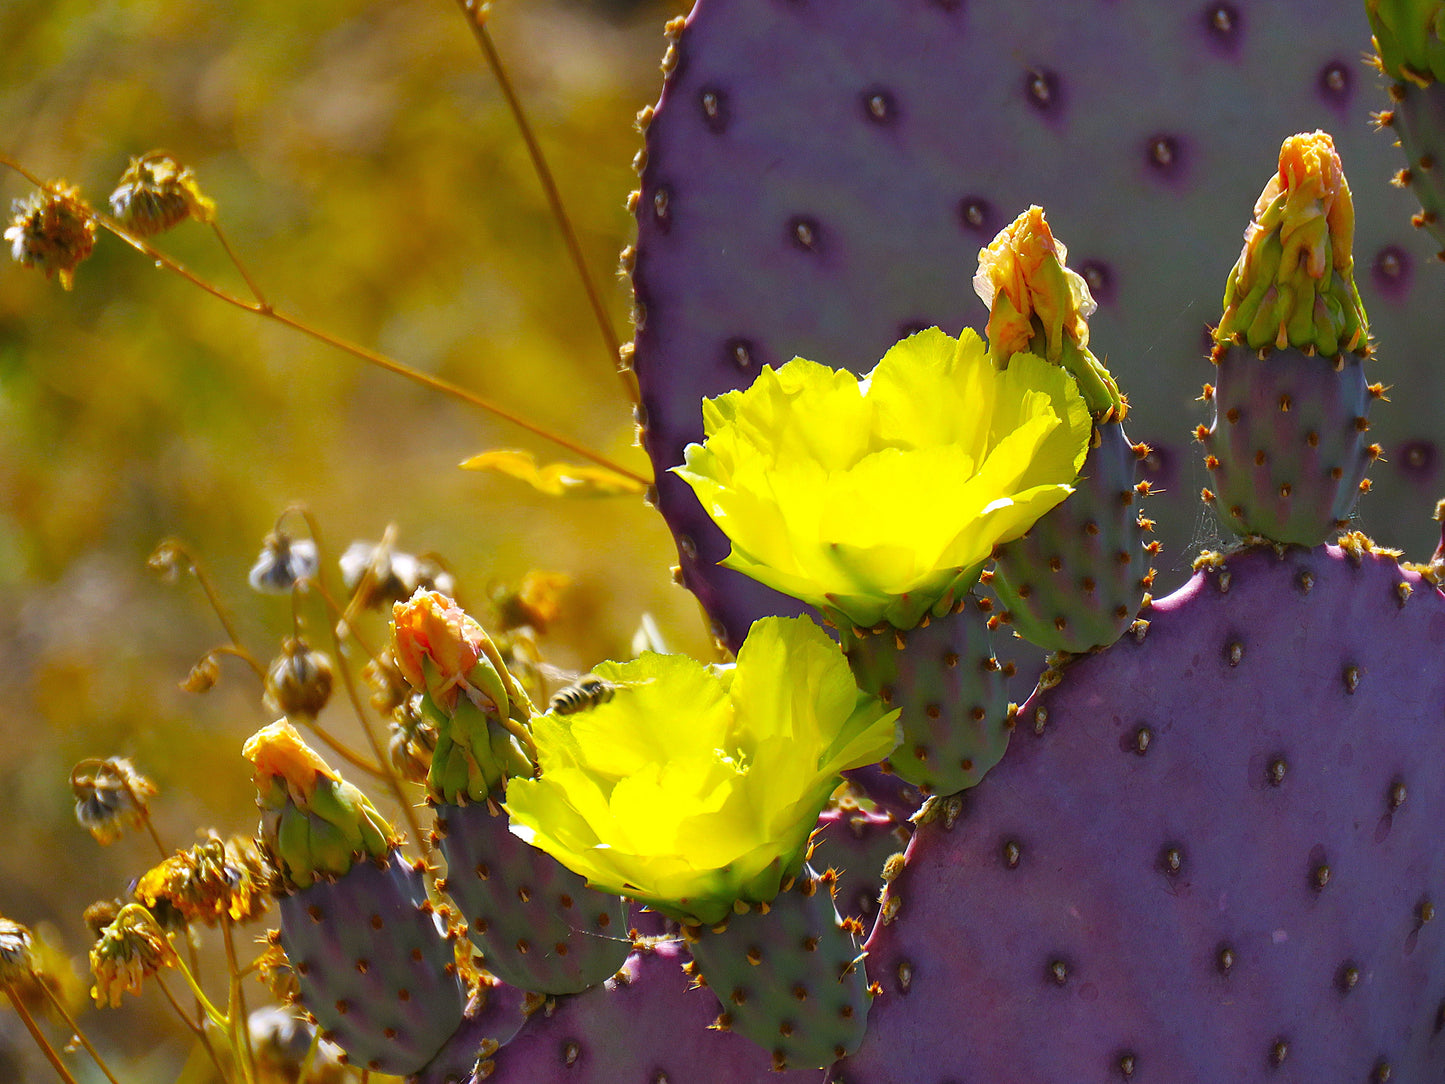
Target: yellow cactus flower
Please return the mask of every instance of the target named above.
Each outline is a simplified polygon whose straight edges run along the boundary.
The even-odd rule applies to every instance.
[[[732,668],[709,668],[685,656],[647,653],[633,662],[601,664],[594,673],[616,687],[613,697],[586,710],[560,715],[551,712],[533,721],[542,774],[537,779],[512,778],[506,792],[513,833],[551,854],[600,890],[626,895],[682,920],[714,924],[726,917],[735,901],[767,903],[800,867],[816,820],[844,770],[876,762],[891,752],[898,740],[895,712],[858,690],[840,649],[808,618],[765,618],[754,624]]]
[[[752,386],[704,402],[705,444],[687,446],[685,465],[675,468],[733,544],[725,565],[855,625],[911,628],[931,612],[941,614],[970,590],[996,545],[1019,537],[1071,492],[1092,431],[1089,412],[1070,374],[1030,354],[1015,354],[1003,372],[991,364],[980,336],[966,328],[958,340],[935,328],[914,334],[893,347],[864,379],[797,357],[777,370],[765,366]]]

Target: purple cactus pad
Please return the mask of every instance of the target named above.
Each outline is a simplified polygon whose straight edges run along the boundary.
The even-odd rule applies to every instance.
[[[1445,1080],[1445,869],[1438,827],[1445,816],[1445,594],[1356,539],[1345,549],[1252,549],[1220,561],[1144,613],[1149,622],[1104,652],[1075,662],[1060,685],[1026,702],[1010,752],[981,785],[954,800],[956,815],[919,825],[904,868],[885,893],[883,915],[868,944],[870,977],[882,985],[863,1049],[829,1078],[837,1084],[941,1084],[969,1080],[1166,1082],[1176,1084],[1294,1080],[1314,1083]]]

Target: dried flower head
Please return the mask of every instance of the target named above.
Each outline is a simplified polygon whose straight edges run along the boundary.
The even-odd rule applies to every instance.
[[[268,905],[273,872],[252,839],[240,837],[224,840],[213,834],[208,840],[165,860],[141,877],[135,889],[135,898],[158,915],[168,908],[188,922],[201,922],[212,926],[225,915],[234,921],[246,921],[262,914]]]
[[[265,704],[269,710],[290,716],[295,715],[312,718],[319,714],[331,697],[333,686],[333,669],[331,661],[325,653],[313,650],[301,638],[290,638],[283,643],[282,654],[272,662],[265,679]]]
[[[70,781],[76,800],[76,816],[80,823],[103,845],[111,844],[126,830],[144,825],[149,816],[149,800],[157,794],[157,788],[150,780],[139,774],[127,758],[112,757],[104,760],[88,759],[77,764],[71,774]]]
[[[155,572],[168,584],[175,584],[182,573],[192,570],[191,559],[182,546],[174,540],[167,539],[160,542],[147,559],[147,566]]]
[[[349,591],[360,592],[360,604],[365,608],[374,609],[408,600],[417,590],[435,591],[449,595],[455,592],[455,579],[436,556],[431,554],[415,555],[394,551],[386,541],[378,545],[363,540],[351,544],[343,554],[339,562],[344,582]]]
[[[265,939],[266,947],[255,962],[255,970],[258,978],[268,989],[276,1000],[282,1004],[292,1004],[299,998],[300,990],[298,977],[281,943],[279,930],[268,930]]]
[[[184,681],[180,682],[180,688],[184,691],[195,694],[205,693],[215,686],[220,676],[220,666],[214,652],[207,652],[195,663]]]
[[[254,590],[264,593],[283,594],[289,592],[299,584],[316,576],[319,563],[316,545],[309,539],[293,539],[283,531],[277,530],[267,535],[263,543],[263,549],[249,573],[249,583]]]
[[[7,986],[28,976],[33,968],[32,937],[29,928],[0,916],[0,985]]]
[[[152,152],[138,158],[133,158],[109,200],[112,211],[124,226],[139,236],[146,237],[169,229],[188,217],[204,224],[214,222],[215,204],[201,193],[191,168],[183,166],[166,152]]]
[[[112,923],[125,905],[125,901],[118,899],[95,901],[86,908],[82,915],[83,921],[93,938],[99,938],[106,927]]]
[[[140,994],[142,980],[166,967],[176,966],[175,952],[153,917],[139,904],[131,904],[123,908],[112,923],[106,927],[88,955],[95,984],[91,993],[97,1004],[118,1007],[125,992]]]
[[[12,258],[23,266],[39,268],[48,276],[58,275],[61,285],[68,290],[73,287],[74,269],[92,253],[97,229],[93,210],[79,195],[79,189],[58,181],[25,199],[13,201],[11,224],[4,234],[5,241],[10,242]]]

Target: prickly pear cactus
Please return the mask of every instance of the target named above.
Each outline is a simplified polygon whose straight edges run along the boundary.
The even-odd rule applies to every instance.
[[[444,888],[468,923],[468,931],[481,955],[481,964],[499,978],[525,990],[551,994],[574,993],[604,981],[618,970],[632,948],[623,900],[587,888],[585,881],[549,856],[512,835],[506,815],[498,807],[481,804],[437,806],[435,834],[449,866]]]
[[[423,864],[410,862],[397,850],[395,835],[364,795],[327,766],[288,723],[282,721],[262,729],[247,742],[244,754],[253,762],[262,816],[262,841],[274,858],[283,882],[278,939],[296,975],[302,1003],[321,1026],[323,1035],[340,1045],[351,1061],[367,1069],[403,1075],[419,1071],[434,1057],[462,1021],[467,992],[457,969],[448,928],[428,897]]]
[[[961,602],[961,612],[947,614],[907,633],[888,629],[846,634],[844,647],[859,685],[900,708],[903,742],[884,763],[885,769],[927,793],[952,793],[977,783],[1004,755],[1012,724],[1003,668],[994,655],[987,624],[978,611],[979,601],[970,595]]]
[[[963,1068],[983,1080],[1164,1080],[1179,1084],[1288,1078],[1313,1081],[1436,1080],[1445,1065],[1438,1034],[1445,997],[1445,931],[1435,914],[1445,896],[1445,860],[1434,840],[1445,797],[1434,767],[1445,753],[1440,704],[1445,701],[1445,594],[1356,537],[1343,548],[1249,550],[1205,566],[1184,588],[1145,612],[1149,624],[1100,655],[1076,662],[1062,684],[1023,705],[1015,747],[988,778],[919,828],[868,945],[870,975],[882,985],[863,1049],[831,1078],[842,1084],[898,1084],[957,1079]]]
[[[1370,130],[1378,77],[1359,62],[1370,33],[1361,5],[1293,0],[1164,5],[1150,0],[1067,0],[1045,5],[921,0],[779,4],[769,0],[703,0],[672,31],[664,93],[648,121],[631,265],[639,318],[633,363],[641,390],[643,440],[658,470],[658,501],[678,540],[681,574],[733,645],[761,612],[797,612],[796,605],[716,565],[728,547],[684,484],[666,472],[701,431],[700,400],[751,382],[760,367],[801,355],[865,370],[904,332],[921,327],[983,326],[988,313],[968,296],[978,249],[1030,202],[1045,206],[1099,305],[1093,335],[1134,406],[1129,435],[1154,447],[1145,476],[1164,490],[1148,514],[1161,523],[1161,580],[1180,579],[1197,519],[1194,497],[1207,480],[1187,444],[1199,384],[1187,375],[1209,348],[1205,327],[1217,318],[1221,278],[1238,254],[1240,211],[1258,195],[1260,169],[1288,134],[1318,127],[1333,131],[1358,188],[1357,260],[1389,382],[1411,386],[1412,396],[1372,431],[1388,462],[1374,478],[1381,497],[1363,510],[1363,528],[1417,550],[1431,543],[1417,516],[1398,511],[1434,497],[1445,396],[1430,314],[1445,306],[1445,280],[1427,263],[1434,249],[1407,222],[1416,202],[1386,183],[1401,164],[1388,139]]]
[[[1439,82],[1445,74],[1445,8],[1436,0],[1366,0],[1377,55],[1374,62],[1390,81],[1389,92],[1392,107],[1377,114],[1377,122],[1395,135],[1407,163],[1395,176],[1396,185],[1410,188],[1422,206],[1410,220],[1415,227],[1428,230],[1437,242],[1445,246],[1445,151],[1445,91]],[[1436,255],[1445,259],[1445,247]]]
[[[736,1030],[769,1052],[774,1069],[827,1065],[854,1052],[863,1039],[871,996],[855,938],[863,929],[858,919],[841,919],[833,906],[838,874],[830,869],[819,875],[806,865],[802,875],[766,907],[730,917],[724,927],[686,927],[694,962],[690,972],[713,991],[723,1009],[716,1025]]]
[[[1308,546],[1318,545],[1343,526],[1360,493],[1371,488],[1364,475],[1383,450],[1367,440],[1369,403],[1385,394],[1384,386],[1367,384],[1362,363],[1371,355],[1365,312],[1353,279],[1353,200],[1330,136],[1318,132],[1288,137],[1281,150],[1278,169],[1258,199],[1242,253],[1227,282],[1224,308],[1211,358],[1217,368],[1217,386],[1205,385],[1203,397],[1216,408],[1213,426],[1197,430],[1214,488],[1202,493],[1237,534]]]
[[[675,942],[662,941],[638,949],[613,979],[586,992],[560,999],[533,1013],[519,1035],[481,1062],[473,1082],[491,1084],[790,1084],[822,1084],[824,1072],[817,1070],[774,1071],[768,1053],[737,1033],[710,1028],[717,1015],[717,1001],[708,990],[695,987],[682,971],[683,949]]]

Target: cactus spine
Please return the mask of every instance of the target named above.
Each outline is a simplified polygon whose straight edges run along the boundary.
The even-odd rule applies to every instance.
[[[446,925],[428,898],[422,868],[401,857],[393,832],[358,789],[343,780],[283,720],[261,730],[248,741],[244,754],[253,761],[262,815],[262,839],[274,857],[284,883],[278,938],[298,978],[301,1000],[329,1037],[363,1068],[401,1075],[414,1073],[427,1064],[461,1023],[466,997]]]
[[[588,888],[581,877],[512,835],[501,805],[509,776],[533,776],[530,700],[506,667],[487,632],[450,599],[434,592],[418,592],[410,601],[394,606],[394,654],[421,695],[421,708],[437,734],[427,781],[429,802],[435,810],[434,840],[447,863],[448,875],[439,885],[456,903],[483,964],[495,977],[524,990],[549,994],[573,993],[602,982],[621,966],[630,948],[623,900]]]
[[[998,549],[990,584],[1004,607],[995,623],[1011,625],[1018,636],[1047,651],[1077,653],[1111,644],[1129,627],[1154,576],[1146,558],[1158,550],[1157,544],[1144,545],[1143,534],[1153,526],[1135,505],[1149,488],[1136,482],[1137,461],[1149,452],[1146,445],[1131,445],[1122,427],[1128,407],[1112,376],[1089,348],[1088,319],[1097,307],[1082,276],[1066,267],[1067,249],[1054,239],[1041,208],[1031,207],[982,250],[974,288],[989,307],[990,354],[1005,368],[1015,353],[1029,351],[1067,369],[1078,379],[1093,420],[1090,447],[1073,494],[1033,525],[1025,536]]]
[[[1354,282],[1352,249],[1354,216],[1352,197],[1330,136],[1320,132],[1289,137],[1281,147],[1279,167],[1259,197],[1241,254],[1227,281],[1224,314],[1215,333],[1216,385],[1205,385],[1203,398],[1214,405],[1213,425],[1197,429],[1213,484],[1203,494],[1235,534],[1315,547],[1344,524],[1360,493],[1370,488],[1363,476],[1382,448],[1366,441],[1368,404],[1385,389],[1367,385],[1362,362],[1371,355],[1365,312]]]

